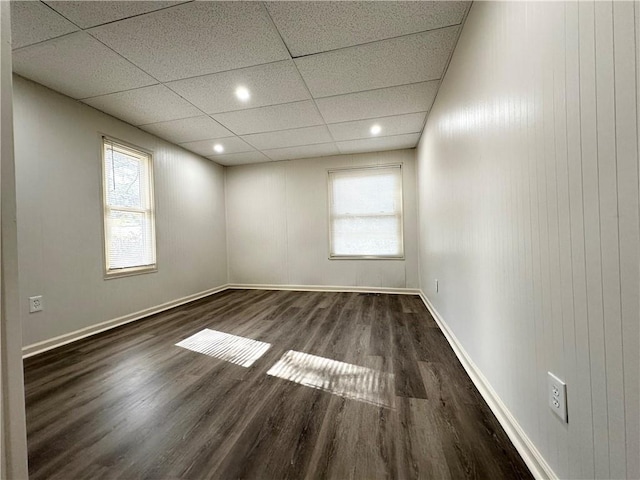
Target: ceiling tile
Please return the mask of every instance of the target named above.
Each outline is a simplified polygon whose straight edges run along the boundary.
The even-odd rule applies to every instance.
[[[274,63],[170,82],[167,86],[207,113],[218,113],[310,99],[310,95],[295,66],[291,60]],[[248,101],[242,102],[235,96],[235,91],[238,86],[243,86],[249,90],[251,96]]]
[[[296,59],[296,65],[314,97],[322,97],[437,79],[442,76],[450,55],[454,47],[460,26],[446,28],[358,46]]]
[[[16,49],[21,47],[43,41],[79,30],[76,26],[39,1],[11,1],[11,28],[12,48]]]
[[[383,137],[337,142],[338,147],[341,153],[344,154],[374,151],[380,151],[407,148],[412,148],[416,146],[420,137],[420,133],[413,133],[411,134]]]
[[[62,1],[53,1],[49,0],[45,2],[52,8],[83,29],[111,22],[165,8],[185,2],[181,1],[107,1],[70,1],[66,0]]]
[[[241,139],[237,137],[228,137],[226,138],[212,139],[194,142],[185,143],[181,143],[180,146],[195,153],[211,158],[213,158],[219,155],[214,152],[214,145],[218,144],[223,146],[224,150],[220,155],[238,153],[251,151],[254,149]]]
[[[334,123],[410,113],[428,111],[432,104],[436,94],[439,81],[432,81],[355,93],[318,99],[316,103],[325,120],[329,123]]]
[[[213,118],[238,135],[290,129],[324,124],[323,121],[312,101],[298,102],[224,113],[213,115]]]
[[[334,143],[328,143],[322,144],[300,146],[278,149],[265,150],[262,152],[274,161],[281,160],[287,160],[334,155],[336,155],[340,153]]]
[[[267,14],[265,7],[260,2],[217,2],[203,1],[189,3],[108,24],[89,30],[91,34],[159,80],[164,82],[282,60],[290,58],[285,46]]]
[[[174,143],[182,143],[208,139],[233,136],[233,133],[229,131],[211,118],[205,115],[195,117],[143,125],[141,127],[142,129]]]
[[[387,136],[411,133],[421,132],[424,122],[426,116],[426,112],[416,113],[363,120],[333,124],[327,125],[335,141],[340,141],[369,138],[373,137],[370,130],[373,125],[379,125],[381,130],[378,136]]]
[[[206,157],[221,165],[229,166],[247,164],[267,162],[272,161],[270,159],[260,152],[254,150],[254,151],[230,154],[225,154]]]
[[[315,126],[303,128],[263,133],[242,136],[242,138],[259,150],[281,148],[304,145],[333,142],[333,140],[326,126]]]
[[[200,111],[163,85],[156,85],[133,90],[90,98],[82,101],[85,103],[104,112],[114,116],[134,125],[141,125],[201,115]]]
[[[267,2],[267,7],[272,18],[293,56],[300,56],[419,32],[461,23],[470,2],[442,1],[400,2],[366,2],[309,1],[305,2]]]
[[[141,87],[157,83],[154,79],[84,32],[78,32],[34,45],[29,46],[13,52],[13,70],[19,74],[64,94],[78,99]]]

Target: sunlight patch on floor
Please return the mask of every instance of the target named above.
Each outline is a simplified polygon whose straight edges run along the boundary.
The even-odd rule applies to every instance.
[[[186,349],[213,357],[238,365],[245,367],[249,367],[257,360],[264,355],[271,345],[267,343],[210,329],[205,329],[183,340],[175,345]]]
[[[325,391],[347,398],[389,408],[394,408],[394,376],[380,371],[330,359],[290,350],[285,353],[280,359],[266,374]]]

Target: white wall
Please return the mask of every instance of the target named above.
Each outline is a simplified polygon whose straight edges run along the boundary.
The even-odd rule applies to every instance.
[[[28,478],[24,387],[21,348],[22,339],[19,309],[18,279],[15,170],[13,136],[13,129],[10,20],[10,2],[0,2],[0,185],[1,220],[0,277],[1,290],[0,299],[0,478]]]
[[[28,345],[226,284],[227,266],[224,202],[224,173],[222,167],[120,121],[20,77],[14,77],[15,149],[17,184],[20,285],[24,344]],[[106,134],[154,152],[154,163],[158,273],[103,280],[101,181],[101,134]],[[28,314],[28,296],[44,295],[44,312]]]
[[[400,288],[417,288],[417,273],[416,206],[415,191],[415,150],[398,150],[386,152],[336,156],[231,167],[226,169],[226,193],[229,263],[229,283],[249,284],[348,286]],[[403,162],[405,260],[328,260],[328,253],[327,170],[332,168],[396,163]]]
[[[639,244],[638,173],[640,46],[640,5],[636,2],[584,2],[578,3],[474,3],[427,124],[418,152],[420,267],[421,288],[533,443],[560,478],[640,478],[639,371]],[[568,383],[569,425],[560,422],[547,406],[546,371],[553,371]],[[439,294],[433,288],[436,277],[440,283]]]

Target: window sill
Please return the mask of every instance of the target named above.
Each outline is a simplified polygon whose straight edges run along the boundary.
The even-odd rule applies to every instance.
[[[134,267],[124,269],[120,269],[108,271],[104,274],[104,279],[107,280],[124,277],[146,274],[151,273],[155,273],[159,270],[156,265],[150,265],[152,266]]]
[[[355,255],[345,256],[329,256],[328,259],[331,260],[405,260],[405,256],[379,256],[365,255],[359,256]]]

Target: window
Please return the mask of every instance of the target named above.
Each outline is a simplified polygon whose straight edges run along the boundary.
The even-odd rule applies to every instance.
[[[403,258],[402,179],[401,165],[347,169],[329,171],[330,233],[330,258]]]
[[[103,198],[104,206],[105,258],[106,276],[128,275],[156,270],[155,237],[155,226],[153,202],[153,189],[152,156],[148,153],[103,137]]]

